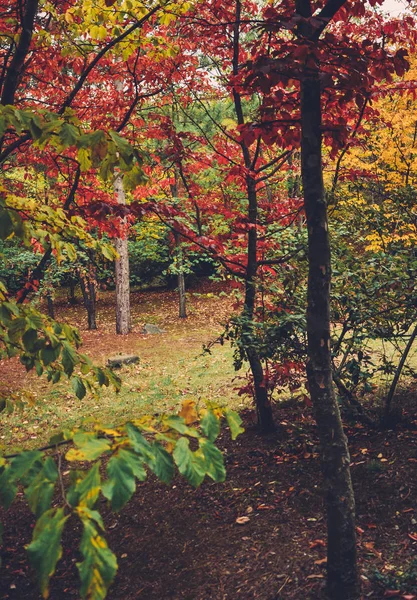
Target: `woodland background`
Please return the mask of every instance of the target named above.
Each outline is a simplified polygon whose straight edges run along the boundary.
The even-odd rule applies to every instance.
[[[417,460],[415,394],[417,178],[416,31],[412,4],[399,17],[391,17],[377,1],[345,0],[146,2],[131,0],[9,0],[0,7],[0,321],[1,409],[0,502],[4,509],[2,592],[5,598],[39,598],[33,586],[34,568],[42,597],[106,598],[301,598],[416,597],[415,464]],[[139,362],[115,370],[106,361],[117,354],[139,355]]]

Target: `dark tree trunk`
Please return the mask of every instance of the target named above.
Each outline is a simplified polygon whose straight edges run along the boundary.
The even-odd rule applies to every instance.
[[[28,55],[32,38],[35,20],[38,9],[39,0],[27,0],[21,23],[21,30],[13,57],[7,68],[6,76],[3,83],[0,103],[3,105],[14,104],[16,91],[25,66],[25,61]]]
[[[257,268],[257,232],[256,227],[249,227],[248,233],[247,254],[247,265],[245,281],[245,295],[243,316],[245,320],[243,327],[246,340],[246,351],[254,382],[255,401],[259,428],[262,433],[266,433],[275,431],[275,425],[271,406],[264,380],[264,374],[262,364],[257,349],[251,342],[256,334],[254,330],[253,323],[257,286],[256,280]],[[249,205],[248,214],[248,219],[249,223],[256,225],[257,219],[257,198],[255,185],[255,181],[248,175],[247,179],[248,201]]]
[[[96,297],[95,280],[88,276],[80,275],[80,285],[83,297],[84,304],[87,312],[88,320],[88,330],[97,330],[96,317]]]
[[[76,285],[75,281],[70,281],[69,285],[68,302],[71,305],[75,305],[77,304],[77,300],[75,295],[75,291]]]
[[[53,319],[55,319],[55,316],[54,303],[52,295],[49,293],[47,293],[47,306],[48,316]]]
[[[330,289],[331,269],[327,211],[322,172],[321,94],[320,89],[319,70],[311,66],[305,68],[301,83],[302,177],[304,200],[308,232],[308,254],[309,262],[307,324],[308,346],[307,376],[320,439],[322,468],[326,493],[328,538],[327,561],[327,580],[329,597],[333,600],[357,600],[359,596],[359,584],[356,560],[355,505],[350,473],[350,457],[332,382],[330,335]]]
[[[179,318],[187,318],[186,307],[185,281],[183,265],[183,261],[181,245],[180,236],[177,232],[174,232],[175,241],[177,256],[177,270],[178,268],[177,280],[179,303]]]
[[[264,380],[264,375],[262,363],[255,345],[251,342],[256,334],[253,325],[257,287],[256,275],[258,266],[257,247],[258,201],[255,180],[249,173],[246,177],[246,186],[248,205],[247,262],[245,278],[245,295],[243,315],[244,320],[243,327],[243,335],[245,339],[245,350],[253,377],[255,400],[259,430],[263,433],[276,431],[271,405]],[[241,0],[236,0],[236,12],[233,39],[233,74],[237,75],[239,71],[239,60],[241,13]],[[237,90],[233,89],[233,97],[236,116],[239,125],[244,125],[245,121],[241,97]],[[253,170],[252,160],[249,148],[243,140],[241,143],[242,155],[245,166],[248,171]]]

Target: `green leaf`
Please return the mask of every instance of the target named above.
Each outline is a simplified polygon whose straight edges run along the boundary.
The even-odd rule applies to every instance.
[[[47,457],[43,464],[42,468],[32,480],[30,484],[25,490],[25,495],[28,501],[29,507],[36,516],[39,517],[49,508],[53,495],[56,481],[58,477],[58,471],[55,462],[51,457]]]
[[[45,512],[37,522],[33,534],[32,542],[27,548],[29,556],[30,562],[37,572],[43,598],[48,598],[49,594],[49,580],[55,571],[56,565],[62,554],[61,538],[63,529],[68,516],[65,516],[63,508],[54,508]]]
[[[133,149],[130,145],[129,142],[117,133],[113,131],[109,131],[109,135],[117,147],[121,157],[128,166],[130,164],[134,156]]]
[[[71,448],[67,453],[65,458],[69,461],[91,461],[95,460],[110,449],[110,442],[103,438],[97,438],[96,434],[91,432],[84,432],[82,433],[78,433],[74,435],[73,440],[77,448]]]
[[[107,472],[109,479],[103,484],[102,489],[103,494],[107,499],[111,501],[112,509],[117,512],[123,508],[133,494],[136,488],[135,477],[142,481],[146,479],[146,472],[143,466],[143,462],[138,455],[128,450],[120,449],[110,460],[107,466]]]
[[[0,239],[6,239],[13,233],[14,227],[13,221],[9,211],[3,208],[0,212]]]
[[[160,480],[167,484],[171,481],[174,475],[174,462],[172,457],[159,443],[155,442],[152,446],[152,449],[154,453],[154,459],[149,465],[151,469]]]
[[[126,428],[130,442],[135,452],[141,455],[144,459],[147,464],[148,464],[154,460],[154,453],[153,449],[151,445],[136,427],[131,423],[127,423]]]
[[[205,459],[206,473],[207,475],[217,482],[223,482],[226,476],[226,472],[222,453],[211,441],[204,439],[200,439],[200,447],[203,453]]]
[[[16,481],[20,479],[25,476],[37,461],[41,460],[42,456],[40,451],[35,450],[33,451],[28,451],[22,452],[17,456],[11,460],[9,469],[10,469],[9,479]]]
[[[24,317],[21,317],[14,319],[11,323],[8,330],[9,337],[10,337],[12,341],[17,341],[18,338],[22,335],[25,330],[27,325],[27,321]]]
[[[28,352],[30,352],[34,351],[35,344],[37,340],[37,332],[34,328],[30,328],[23,334],[22,339],[22,341],[25,348]]]
[[[74,391],[76,395],[80,400],[83,399],[86,394],[86,388],[84,383],[82,379],[78,376],[74,376],[71,380],[71,384]]]
[[[13,502],[17,492],[17,485],[14,483],[13,478],[9,478],[10,472],[10,467],[7,467],[0,476],[0,505],[4,507],[6,510],[10,507]]]
[[[232,440],[236,440],[237,436],[244,432],[244,428],[241,427],[242,421],[238,413],[229,409],[225,409],[225,415],[230,429],[231,435]]]
[[[174,465],[172,456],[157,442],[150,444],[136,427],[132,423],[128,423],[126,427],[129,439],[134,450],[137,453],[141,456],[143,460],[155,474],[159,479],[166,483],[170,482],[174,474]]]
[[[64,123],[60,129],[59,134],[59,138],[64,147],[69,147],[75,145],[79,137],[79,133],[77,129],[72,125],[68,123]]]
[[[185,434],[192,437],[198,438],[200,436],[197,430],[186,425],[185,420],[181,417],[176,415],[172,415],[164,418],[163,423],[172,429],[176,431],[181,434]]]
[[[92,165],[92,164],[90,156],[90,151],[86,148],[81,148],[78,150],[77,157],[80,164],[81,171],[86,171],[90,169]]]
[[[77,472],[76,475],[77,478],[74,485],[67,491],[67,499],[70,505],[73,506],[83,507],[91,509],[95,504],[98,498],[101,488],[101,479],[99,470],[100,464],[96,463],[88,472]]]
[[[59,347],[57,348],[52,347],[51,345],[46,345],[40,352],[40,358],[44,364],[46,366],[47,366],[57,359],[59,355]]]
[[[76,564],[80,574],[81,584],[81,598],[88,598],[92,600],[104,600],[107,594],[107,591],[113,580],[117,571],[117,564],[116,557],[108,547],[105,540],[98,531],[92,519],[82,518],[82,521],[84,529],[80,545],[80,549],[84,560]]]
[[[104,244],[100,246],[100,249],[102,253],[105,258],[111,261],[114,261],[116,257],[116,253],[114,248],[108,244]]]
[[[173,454],[174,460],[178,467],[179,471],[194,487],[198,487],[203,480],[206,472],[204,455],[203,456],[201,451],[194,452],[189,449],[189,439],[182,437],[177,442]]]
[[[212,443],[218,436],[220,432],[220,419],[210,410],[208,410],[201,421],[201,427],[203,432]]]
[[[68,377],[72,374],[75,366],[78,362],[77,354],[73,347],[67,342],[63,342],[62,355],[61,357],[64,370]]]

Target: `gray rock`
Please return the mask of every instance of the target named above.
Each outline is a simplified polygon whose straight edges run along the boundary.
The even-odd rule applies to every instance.
[[[116,356],[108,358],[107,362],[107,366],[111,368],[120,368],[125,365],[135,364],[139,362],[139,357],[136,355],[131,355],[121,354]]]
[[[146,323],[143,328],[143,333],[146,334],[160,334],[165,333],[165,330],[160,329],[157,325]]]

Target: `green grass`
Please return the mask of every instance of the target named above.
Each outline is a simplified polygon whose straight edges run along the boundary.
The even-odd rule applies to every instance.
[[[2,415],[0,430],[0,447],[9,452],[19,449],[38,447],[46,444],[52,435],[63,429],[72,428],[86,419],[93,419],[109,425],[115,425],[145,414],[156,414],[176,411],[185,399],[194,399],[199,405],[209,401],[235,408],[241,408],[250,402],[239,397],[235,388],[239,387],[239,381],[234,379],[245,374],[233,370],[232,350],[229,345],[213,345],[212,354],[203,353],[203,343],[207,343],[221,331],[221,327],[215,319],[209,324],[198,309],[185,323],[174,317],[165,303],[162,310],[169,312],[168,326],[161,316],[161,309],[156,303],[151,313],[149,303],[143,303],[143,314],[136,318],[141,323],[155,321],[168,330],[166,334],[149,336],[135,335],[125,338],[100,332],[84,334],[86,338],[86,351],[99,363],[104,363],[107,357],[123,349],[139,355],[140,363],[117,370],[123,381],[122,390],[117,394],[111,389],[104,389],[97,398],[89,394],[81,401],[75,397],[67,381],[53,386],[34,376],[28,377],[20,393],[23,397],[29,390],[34,400],[22,410],[16,410],[10,415]],[[216,309],[211,298],[197,301],[206,310],[211,303],[215,314]],[[175,301],[172,309],[176,308]]]

